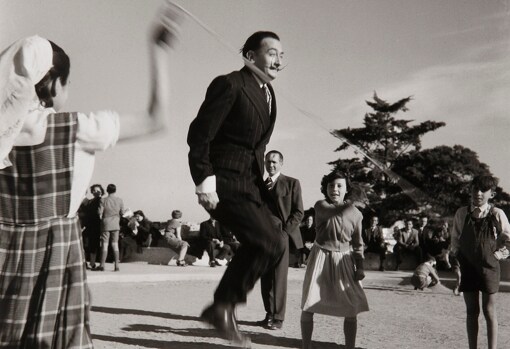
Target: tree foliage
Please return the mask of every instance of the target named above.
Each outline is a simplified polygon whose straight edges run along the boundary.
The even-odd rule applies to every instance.
[[[407,154],[394,163],[393,170],[401,175],[414,185],[419,187],[433,199],[434,204],[433,211],[443,216],[452,216],[458,207],[465,205],[469,202],[470,194],[469,184],[474,177],[480,175],[492,175],[488,165],[480,161],[476,153],[468,148],[458,145],[452,147],[446,146],[439,146],[429,149]],[[510,203],[510,196],[499,187],[494,202],[497,206],[507,210]]]
[[[413,97],[402,98],[393,104],[381,99],[374,92],[373,101],[365,101],[372,111],[365,114],[363,122],[364,127],[352,129],[348,128],[336,130],[336,134],[345,139],[336,150],[340,152],[352,148],[358,156],[346,159],[339,159],[329,163],[337,169],[347,172],[353,181],[366,190],[370,205],[371,213],[379,215],[381,223],[391,225],[395,220],[423,214],[439,217],[452,216],[457,208],[468,203],[469,197],[468,185],[474,176],[482,174],[491,174],[488,166],[480,162],[476,153],[469,149],[459,145],[453,147],[443,146],[422,150],[421,139],[425,134],[444,126],[444,122],[426,121],[416,125],[412,125],[413,120],[397,119],[394,114],[408,111],[408,104]],[[497,204],[503,208],[509,208],[510,196],[498,187]]]

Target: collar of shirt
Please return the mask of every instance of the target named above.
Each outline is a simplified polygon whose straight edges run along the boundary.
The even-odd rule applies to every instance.
[[[280,176],[280,172],[277,172],[275,175],[271,176],[268,176],[268,178],[270,177],[273,183],[275,183],[279,176]],[[267,181],[267,178],[266,179]]]
[[[487,215],[490,205],[489,203],[485,203],[484,205],[478,207],[476,206],[471,205],[469,213],[472,214],[475,209],[478,208],[480,211],[478,218],[484,217]]]
[[[252,72],[252,74],[254,77],[257,83],[259,84],[260,88],[261,88],[265,85],[266,85],[256,74]]]

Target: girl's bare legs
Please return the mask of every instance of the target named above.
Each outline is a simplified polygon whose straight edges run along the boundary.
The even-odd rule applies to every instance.
[[[312,348],[312,344],[313,322],[313,315],[315,314],[306,311],[302,311],[300,323],[301,323],[302,345],[302,349],[310,349]]]
[[[464,292],[464,298],[466,306],[466,326],[468,339],[469,349],[477,349],[478,323],[478,319],[480,311],[479,300],[479,292]]]
[[[119,271],[119,261],[120,263],[119,256],[119,247],[118,242],[112,242],[112,248],[114,256],[114,269],[115,271]]]
[[[496,349],[497,347],[498,325],[496,307],[496,293],[489,294],[482,292],[482,308],[484,316],[486,321],[488,341],[488,349]]]
[[[101,255],[100,268],[104,268],[107,256],[108,250],[108,242],[102,240],[101,243]]]
[[[454,293],[456,296],[460,296],[461,294],[459,290],[460,285],[460,281],[461,277],[460,268],[457,266],[453,266],[452,269],[455,275],[456,279],[456,284],[454,289]]]
[[[344,320],[344,326],[345,348],[348,349],[354,349],[355,347],[356,338],[357,330],[357,318],[355,317],[346,317]]]
[[[189,246],[188,244],[183,244],[183,245],[179,252],[179,260],[180,262],[184,262],[185,257]]]

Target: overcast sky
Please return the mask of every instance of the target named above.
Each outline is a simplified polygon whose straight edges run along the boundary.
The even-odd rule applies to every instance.
[[[409,112],[396,116],[420,122],[430,120],[446,122],[446,126],[424,137],[424,148],[460,144],[478,152],[481,161],[487,163],[506,191],[510,191],[510,116],[510,34],[509,1],[374,0],[342,1],[267,0],[253,1],[221,0],[177,1],[235,48],[240,48],[247,37],[257,30],[273,30],[281,36],[287,65],[274,83],[278,108],[277,123],[268,149],[279,149],[285,156],[284,173],[300,179],[306,209],[321,197],[319,189],[320,179],[331,167],[326,163],[339,157],[333,150],[340,144],[326,130],[361,126],[364,113],[370,110],[364,102],[376,91],[381,98],[391,101],[413,95]],[[148,89],[147,48],[147,33],[149,26],[162,2],[129,0],[0,0],[0,46],[4,47],[20,37],[37,34],[55,41],[67,51],[71,58],[71,89],[66,111],[91,111],[105,109],[135,111],[145,109]],[[167,132],[151,139],[121,145],[98,155],[92,183],[117,183],[119,195],[132,210],[143,209],[151,220],[166,220],[174,209],[183,210],[185,220],[198,221],[208,218],[206,212],[198,206],[188,168],[186,136],[189,124],[196,115],[208,85],[215,76],[242,68],[242,60],[188,17],[182,27],[180,43],[169,56],[170,78],[172,83]],[[302,108],[318,116],[320,120],[303,115],[297,108]]]

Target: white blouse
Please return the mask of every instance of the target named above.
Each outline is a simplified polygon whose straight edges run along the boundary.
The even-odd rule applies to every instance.
[[[0,93],[0,163],[4,166],[11,166],[7,158],[12,146],[28,146],[40,144],[44,141],[47,127],[47,115],[57,112],[52,108],[44,108],[40,106],[34,87],[51,67],[53,53],[48,40],[36,36],[18,40],[0,55],[0,73],[3,78]],[[94,152],[107,149],[115,145],[119,136],[120,127],[118,113],[111,111],[102,111],[91,113],[79,113],[77,118],[78,126],[74,157],[74,167],[71,191],[71,198],[68,216],[74,217],[85,195],[92,176],[94,164]]]

